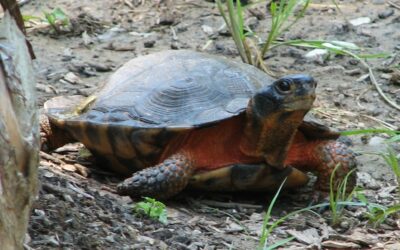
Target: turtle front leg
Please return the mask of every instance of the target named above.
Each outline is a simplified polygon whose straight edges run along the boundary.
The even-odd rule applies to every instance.
[[[286,177],[285,188],[291,188],[303,186],[308,182],[308,176],[304,173],[296,169],[289,166],[281,170],[264,164],[236,164],[210,171],[196,173],[190,180],[189,186],[198,189],[214,191],[259,191],[264,192],[275,191],[281,184]]]
[[[149,168],[144,169],[133,174],[133,176],[125,180],[117,186],[117,192],[121,195],[127,195],[133,197],[148,196],[159,199],[167,199],[177,194],[186,187],[193,172],[194,168],[192,161],[183,153],[179,153],[167,158],[164,162]]]

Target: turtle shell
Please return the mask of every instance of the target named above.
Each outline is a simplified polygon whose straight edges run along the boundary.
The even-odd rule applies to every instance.
[[[45,109],[51,122],[61,128],[65,129],[77,140],[83,143],[95,156],[118,172],[127,174],[158,163],[162,158],[168,145],[181,136],[185,136],[190,130],[205,127],[240,114],[244,112],[250,99],[259,88],[271,84],[274,79],[252,66],[224,58],[191,51],[166,51],[133,59],[125,64],[113,74],[103,88],[96,94],[86,99],[79,97],[61,97],[50,100],[45,105]]]
[[[252,66],[215,56],[189,51],[167,51],[133,59],[127,63],[111,76],[110,80],[98,95],[96,101],[85,115],[85,120],[96,122],[105,122],[111,125],[122,124],[137,127],[196,127],[226,119],[243,111],[246,107],[249,100],[257,89],[264,85],[272,84],[273,79]]]

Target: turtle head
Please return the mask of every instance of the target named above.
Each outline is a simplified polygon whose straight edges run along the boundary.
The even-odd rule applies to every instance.
[[[291,75],[283,77],[275,81],[273,84],[263,88],[256,93],[252,99],[249,107],[254,115],[261,119],[265,118],[269,119],[270,115],[274,113],[280,113],[300,111],[307,111],[310,109],[315,98],[316,81],[311,76],[307,75],[298,74],[296,75]]]
[[[246,112],[246,125],[244,133],[244,139],[241,145],[242,151],[249,155],[264,158],[269,165],[279,167],[283,167],[283,162],[286,156],[287,150],[297,130],[298,126],[302,123],[304,116],[312,106],[315,96],[316,82],[311,76],[307,75],[298,74],[296,75],[288,75],[277,80],[270,85],[260,89],[249,102]]]

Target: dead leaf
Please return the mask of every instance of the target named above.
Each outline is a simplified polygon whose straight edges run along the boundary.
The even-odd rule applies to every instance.
[[[321,238],[318,232],[315,228],[311,228],[303,231],[289,230],[287,230],[288,233],[293,236],[300,242],[310,245],[314,245],[319,246],[321,245]]]
[[[71,172],[75,172],[77,169],[74,165],[70,164],[65,164],[61,166],[63,170],[65,170]]]
[[[361,246],[357,244],[352,242],[348,242],[336,241],[329,240],[327,241],[322,242],[322,246],[326,248],[344,249],[356,249],[361,248]]]

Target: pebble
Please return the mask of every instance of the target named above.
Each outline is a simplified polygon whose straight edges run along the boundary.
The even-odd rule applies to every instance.
[[[106,237],[105,240],[111,243],[115,243],[115,240],[113,235],[110,235]]]
[[[201,28],[202,28],[203,32],[209,36],[213,35],[214,33],[214,32],[212,27],[207,25],[202,25]]]
[[[248,18],[246,21],[246,25],[252,30],[256,29],[259,24],[259,22],[257,18],[258,17],[253,17],[255,16]]]
[[[305,54],[304,56],[307,60],[316,62],[320,63],[324,63],[329,54],[328,50],[324,49],[314,49]]]
[[[176,20],[175,20],[174,16],[168,13],[163,13],[160,18],[159,22],[157,23],[160,25],[170,25],[174,24]]]
[[[378,16],[380,19],[384,19],[393,15],[394,14],[394,10],[391,8],[389,9],[387,9],[379,13],[378,12]]]
[[[353,19],[349,21],[351,25],[352,24],[354,26],[359,26],[365,24],[371,23],[371,18],[369,17],[358,17],[360,18]]]
[[[177,42],[172,42],[171,45],[171,49],[176,50],[180,49],[179,48],[179,46]]]
[[[384,73],[380,75],[380,78],[388,80],[391,78],[391,74]]]
[[[391,84],[395,85],[400,86],[400,71],[394,71],[391,75],[389,81]]]
[[[368,144],[371,146],[377,146],[382,145],[385,141],[385,139],[381,137],[377,136],[375,136],[371,138]]]
[[[380,189],[380,184],[373,178],[372,177],[369,173],[363,172],[358,172],[357,175],[357,179],[365,188],[369,189],[376,190]]]
[[[346,230],[350,228],[350,223],[347,221],[343,221],[340,223],[340,227],[343,229],[347,229]]]
[[[154,47],[154,46],[156,42],[155,40],[149,40],[144,42],[144,47],[146,48],[150,48]]]
[[[347,75],[351,76],[360,75],[362,73],[360,69],[358,68],[350,70],[346,70],[343,72]]]

